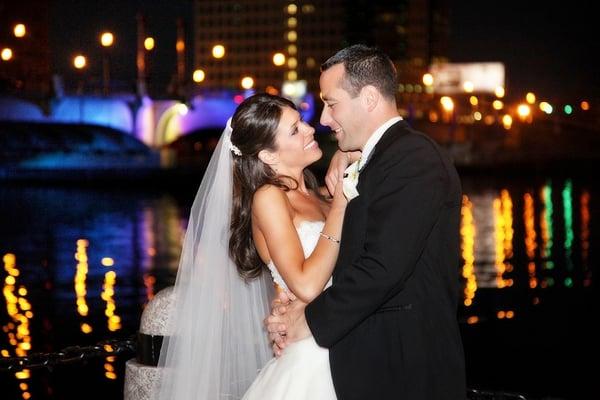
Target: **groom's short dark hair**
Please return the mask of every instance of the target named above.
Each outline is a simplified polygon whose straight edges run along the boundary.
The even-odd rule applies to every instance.
[[[342,83],[343,87],[352,97],[356,97],[362,88],[367,85],[371,85],[375,87],[388,99],[395,99],[395,95],[397,86],[397,73],[393,63],[387,54],[375,47],[370,47],[361,44],[357,44],[345,48],[339,51],[320,66],[322,72],[337,64],[343,64],[345,68],[345,79]]]

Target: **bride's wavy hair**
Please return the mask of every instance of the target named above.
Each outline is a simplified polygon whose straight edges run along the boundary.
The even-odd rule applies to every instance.
[[[282,110],[287,107],[297,110],[296,106],[290,101],[284,98],[264,93],[251,96],[244,100],[237,108],[232,118],[231,125],[232,129],[231,140],[232,144],[236,146],[241,155],[233,154],[233,195],[229,247],[230,256],[236,265],[240,276],[246,280],[258,277],[266,267],[258,253],[252,237],[252,208],[253,196],[258,189],[267,184],[276,186],[285,191],[297,189],[298,183],[293,177],[277,175],[273,169],[258,158],[258,154],[262,150],[276,151],[277,147],[275,142],[276,132],[282,114]],[[305,183],[308,188],[318,193],[318,183],[315,177],[309,170],[305,169],[304,174]]]

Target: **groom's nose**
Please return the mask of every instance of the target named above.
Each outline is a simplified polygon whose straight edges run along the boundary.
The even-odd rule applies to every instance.
[[[320,124],[324,126],[330,126],[332,119],[330,113],[329,107],[325,104],[324,103],[322,114],[321,112],[320,120]]]

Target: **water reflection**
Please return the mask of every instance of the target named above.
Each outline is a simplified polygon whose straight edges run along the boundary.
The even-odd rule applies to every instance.
[[[18,284],[18,279],[21,274],[16,262],[16,257],[13,253],[8,253],[3,256],[4,269],[8,274],[4,279],[3,295],[5,300],[6,308],[10,321],[3,326],[3,331],[7,334],[8,342],[13,348],[13,355],[21,357],[26,356],[31,348],[31,342],[30,321],[33,317],[32,307],[27,298],[28,291],[24,284]],[[20,381],[19,386],[21,393],[23,399],[29,399],[32,395],[28,392],[29,386],[27,381],[31,376],[29,369],[23,369],[15,373],[16,380]],[[6,349],[0,350],[3,357],[11,357],[11,352]]]
[[[0,195],[16,223],[0,225],[0,254],[4,254],[4,296],[7,312],[0,311],[0,321],[5,337],[0,338],[0,354],[4,357],[57,350],[72,344],[91,344],[110,337],[126,338],[137,330],[143,306],[160,290],[174,281],[192,196],[182,199],[167,193],[135,193],[95,192],[75,189],[3,188]],[[566,288],[572,293],[593,287],[594,255],[599,236],[594,234],[592,218],[598,211],[598,205],[593,203],[595,186],[575,179],[551,181],[503,182],[495,183],[468,181],[462,201],[461,218],[461,272],[464,283],[462,288],[460,317],[470,329],[485,329],[491,322],[506,329],[503,333],[528,338],[531,347],[541,335],[552,335],[550,331],[537,330],[537,338],[529,338],[536,326],[525,326],[525,331],[511,331],[512,324],[525,323],[532,314],[546,312],[536,323],[557,319],[556,307],[562,307],[563,300],[551,302],[554,291]],[[118,384],[123,377],[123,366],[115,356],[106,356],[95,372],[105,385]],[[10,381],[10,390],[24,398],[26,394],[35,398],[36,372],[22,371]],[[44,392],[52,392],[55,380],[46,380]],[[492,342],[499,337],[481,336],[480,340]],[[40,320],[32,322],[34,308]]]

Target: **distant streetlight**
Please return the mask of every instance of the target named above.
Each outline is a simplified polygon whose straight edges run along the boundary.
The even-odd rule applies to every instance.
[[[220,44],[213,46],[212,50],[212,54],[214,58],[219,59],[223,58],[225,54],[226,51],[224,46]]]
[[[194,82],[199,83],[201,83],[205,78],[205,72],[201,69],[196,69],[193,73],[192,77]]]
[[[534,104],[536,100],[536,97],[534,93],[530,92],[529,91],[526,95],[526,99],[527,103],[532,104]]]
[[[103,51],[103,61],[102,65],[103,71],[103,91],[104,95],[108,95],[109,91],[110,81],[110,66],[109,55],[107,51]],[[113,46],[115,40],[114,35],[110,32],[103,32],[100,37],[100,42],[103,47],[107,49]]]
[[[523,121],[527,120],[529,116],[530,118],[531,112],[531,107],[527,104],[519,104],[517,108],[517,113],[520,119]]]
[[[442,106],[445,111],[450,112],[454,110],[454,104],[453,99],[447,96],[444,96],[440,98],[440,102]]]
[[[13,57],[13,52],[11,48],[3,48],[0,54],[1,59],[4,61],[10,61]]]
[[[429,73],[427,73],[423,75],[422,80],[423,84],[428,87],[433,85],[434,81],[433,75]]]
[[[80,54],[78,55],[76,55],[73,59],[73,64],[76,69],[80,70],[86,67],[87,64],[87,60],[85,56]]]
[[[144,48],[148,51],[150,51],[154,49],[155,45],[155,41],[153,37],[146,37],[144,41]]]
[[[100,37],[100,42],[103,47],[111,47],[114,43],[114,35],[110,32],[103,32]]]
[[[246,76],[241,80],[241,84],[242,88],[246,89],[251,89],[254,85],[254,79],[248,76]]]
[[[26,27],[24,24],[20,23],[19,23],[14,26],[13,31],[15,37],[20,38],[24,37],[26,34]]]
[[[273,62],[275,66],[281,66],[285,64],[286,60],[285,54],[277,52],[279,53],[275,53],[273,57]]]

